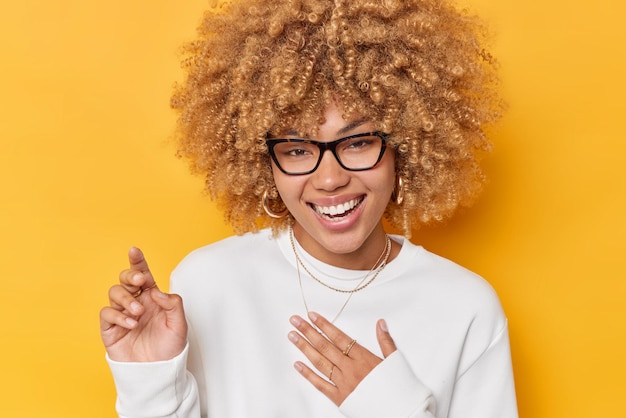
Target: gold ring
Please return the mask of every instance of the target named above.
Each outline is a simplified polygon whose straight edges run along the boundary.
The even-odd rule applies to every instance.
[[[356,342],[357,341],[353,339],[348,345],[344,351],[342,353],[346,356],[350,355],[349,354],[349,353]]]
[[[137,292],[132,293],[132,296],[135,298],[139,297],[143,292],[154,288],[157,287],[156,281],[154,284],[149,287],[145,288],[141,288],[136,291]]]
[[[335,365],[333,365],[330,372],[329,376],[329,380],[332,381],[332,377],[335,367]]]

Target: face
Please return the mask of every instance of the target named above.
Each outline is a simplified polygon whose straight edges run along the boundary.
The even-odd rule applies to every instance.
[[[312,173],[298,176],[283,174],[272,161],[273,176],[282,200],[295,220],[294,233],[298,241],[307,252],[325,262],[341,267],[357,269],[369,269],[385,247],[385,234],[382,224],[382,217],[391,195],[395,182],[395,158],[393,150],[387,147],[381,160],[374,168],[364,171],[350,171],[343,169],[330,151],[325,152],[317,169]],[[319,125],[317,136],[309,138],[322,142],[329,142],[346,136],[375,130],[374,123],[358,118],[346,121],[342,117],[341,110],[335,105],[331,105],[324,112],[325,123]]]

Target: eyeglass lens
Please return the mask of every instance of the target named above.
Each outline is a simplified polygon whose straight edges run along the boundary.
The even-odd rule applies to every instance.
[[[349,137],[338,141],[334,150],[334,154],[342,166],[350,170],[360,170],[372,168],[378,162],[383,144],[383,138],[373,134],[365,136]],[[295,174],[300,173],[306,173],[315,169],[321,159],[321,150],[324,146],[317,142],[298,139],[285,142],[279,142],[274,145],[274,154],[278,165],[286,172]]]

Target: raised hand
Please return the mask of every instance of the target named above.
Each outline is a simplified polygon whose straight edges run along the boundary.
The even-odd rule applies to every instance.
[[[302,362],[296,362],[294,366],[311,384],[338,406],[343,402],[356,387],[382,360],[377,356],[363,347],[327,320],[318,314],[311,312],[308,317],[320,331],[299,316],[290,317],[290,321],[300,333],[293,331],[289,333],[289,339],[296,345],[315,367],[326,379],[321,377]],[[385,358],[395,351],[396,347],[388,331],[384,320],[379,320],[376,327],[376,334],[382,353]]]
[[[109,292],[110,305],[103,308],[100,313],[100,322],[101,336],[109,357],[114,361],[143,362],[169,360],[182,352],[186,344],[187,326],[181,296],[161,292],[158,288],[142,252],[133,246],[128,252],[130,268],[122,271],[119,277],[119,284],[112,287]]]

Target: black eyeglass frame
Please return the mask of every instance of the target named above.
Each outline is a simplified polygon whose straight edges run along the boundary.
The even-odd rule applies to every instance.
[[[329,150],[342,168],[348,171],[365,171],[374,168],[381,160],[386,149],[386,143],[388,135],[380,131],[371,131],[352,135],[340,138],[336,140],[328,142],[322,142],[308,139],[298,138],[270,138],[266,139],[269,153],[272,159],[281,172],[288,175],[305,175],[313,173],[319,166],[324,155],[325,151]],[[360,168],[349,168],[344,165],[337,154],[336,149],[339,144],[347,140],[368,136],[378,136],[381,140],[381,150],[375,163],[368,167]],[[293,173],[285,170],[279,163],[275,153],[274,148],[278,143],[306,143],[314,145],[318,147],[320,151],[317,163],[311,170],[304,172]]]

